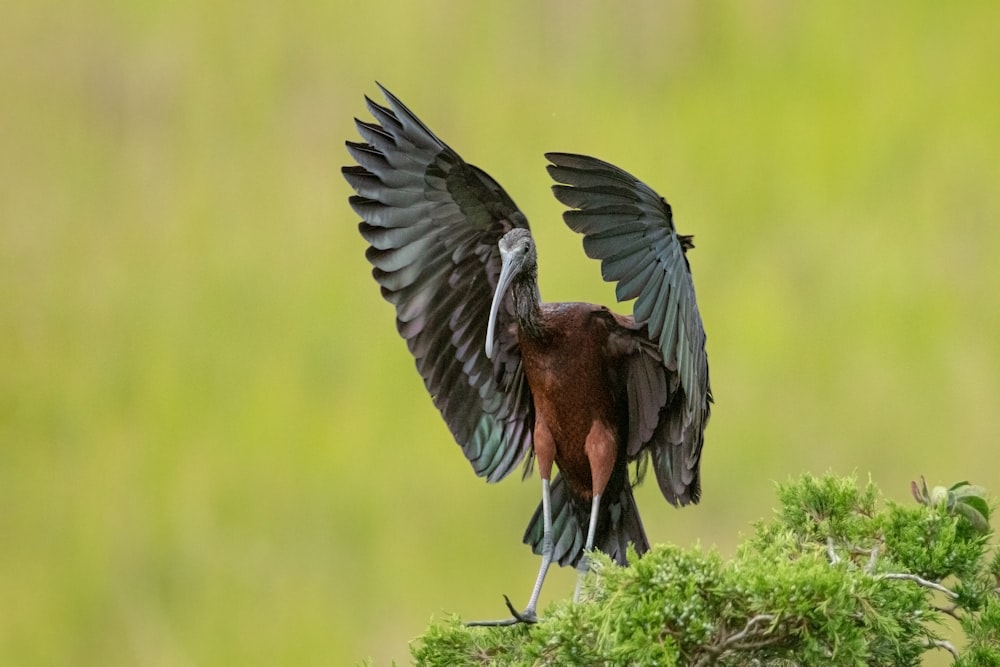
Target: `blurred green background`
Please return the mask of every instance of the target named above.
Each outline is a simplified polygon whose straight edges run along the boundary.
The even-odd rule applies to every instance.
[[[774,483],[806,471],[869,474],[891,497],[907,502],[908,482],[923,472],[933,484],[968,478],[1000,492],[1000,67],[1000,4],[993,2],[649,2],[359,3],[45,1],[4,3],[0,19],[0,663],[21,665],[352,664],[363,659],[407,661],[407,644],[434,616],[493,617],[503,613],[502,592],[524,603],[538,563],[519,539],[539,496],[538,478],[489,486],[474,476],[429,400],[369,272],[340,169],[375,79],[387,85],[462,155],[497,177],[528,215],[539,243],[542,291],[547,300],[613,301],[613,293],[563,222],[543,167],[546,150],[585,152],[615,162],[644,179],[672,202],[680,231],[697,235],[691,259],[707,331],[717,405],[706,435],[703,504],[679,512],[665,505],[653,483],[639,490],[639,503],[651,541],[712,545],[729,554],[751,522],[771,512]],[[574,574],[561,570],[548,583],[542,602],[570,595]]]

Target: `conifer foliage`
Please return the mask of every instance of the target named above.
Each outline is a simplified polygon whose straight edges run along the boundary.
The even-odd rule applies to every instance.
[[[760,522],[730,561],[710,550],[659,545],[624,569],[597,552],[581,603],[565,601],[552,604],[538,624],[500,628],[466,628],[457,617],[436,623],[411,648],[417,665],[689,665],[695,666],[876,665],[916,665],[927,652],[947,652],[957,667],[1000,666],[1000,552],[990,548],[989,506],[983,489],[964,482],[946,488],[912,484],[917,506],[883,501],[872,482],[860,487],[855,479],[806,476],[778,487],[779,508],[772,519]]]

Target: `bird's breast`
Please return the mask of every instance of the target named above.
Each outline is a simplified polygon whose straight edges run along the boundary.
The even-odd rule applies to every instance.
[[[541,421],[551,434],[556,448],[555,459],[558,466],[567,474],[578,468],[577,477],[585,475],[589,480],[589,468],[584,451],[587,436],[594,422],[601,421],[613,434],[618,432],[617,406],[625,405],[624,397],[618,396],[620,389],[614,378],[618,372],[615,365],[621,362],[607,355],[608,330],[606,325],[593,316],[594,307],[587,304],[558,304],[558,308],[551,307],[543,312],[546,335],[540,338],[521,337],[520,344],[525,373],[534,399],[536,420]]]

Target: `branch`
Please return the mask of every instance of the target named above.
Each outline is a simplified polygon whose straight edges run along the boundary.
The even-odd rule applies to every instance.
[[[828,536],[826,541],[827,553],[831,564],[835,565],[839,563],[840,559],[837,555],[834,548],[834,542],[832,538]]]
[[[961,616],[957,613],[959,606],[955,604],[949,607],[940,607],[935,605],[931,605],[933,609],[939,612],[947,614],[951,616],[957,620],[961,620]]]
[[[881,579],[906,580],[915,582],[922,586],[944,594],[952,599],[957,599],[958,595],[954,592],[940,584],[923,578],[917,575],[904,573],[884,573],[875,578]]]
[[[777,617],[770,614],[759,614],[749,619],[742,630],[725,638],[717,645],[704,647],[707,654],[702,656],[695,665],[695,667],[703,667],[714,662],[725,653],[732,650],[740,650],[760,648],[781,641],[782,637],[776,636],[766,639],[760,639],[760,633],[756,628],[763,623],[773,623]],[[755,641],[746,641],[752,634]]]
[[[928,640],[926,646],[933,648],[940,648],[949,651],[955,659],[959,658],[958,652],[952,644],[945,640]]]
[[[875,572],[878,556],[880,552],[880,545],[872,548],[868,564],[866,568],[866,573],[872,574]]]
[[[874,574],[879,556],[884,545],[884,537],[880,535],[877,540],[874,546],[870,548],[864,548],[854,545],[848,545],[849,553],[853,556],[868,556],[868,562],[865,571],[869,574]]]

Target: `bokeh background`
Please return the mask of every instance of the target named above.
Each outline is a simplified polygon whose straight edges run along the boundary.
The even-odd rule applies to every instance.
[[[892,499],[908,502],[908,482],[924,473],[932,484],[968,478],[1000,492],[1000,39],[1000,4],[993,2],[633,2],[193,2],[47,0],[3,3],[0,18],[0,663],[14,665],[146,665],[406,663],[409,643],[433,619],[455,612],[468,619],[501,615],[503,592],[524,603],[538,564],[519,539],[539,496],[537,477],[489,486],[474,476],[429,400],[370,274],[339,170],[376,79],[388,86],[468,160],[489,170],[527,213],[539,242],[542,294],[549,300],[614,301],[550,194],[543,151],[583,151],[620,164],[669,197],[681,232],[697,235],[691,259],[706,329],[717,405],[706,436],[703,504],[677,512],[665,504],[652,483],[637,494],[650,540],[718,548],[725,555],[773,506],[773,484],[806,471],[869,475]],[[560,570],[549,580],[542,603],[570,595],[574,574]]]

